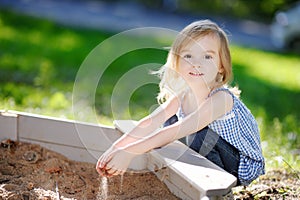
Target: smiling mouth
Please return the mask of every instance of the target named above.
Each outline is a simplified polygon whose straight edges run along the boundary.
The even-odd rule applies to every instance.
[[[197,76],[198,77],[204,75],[203,73],[198,73],[190,72],[188,73],[192,76]]]

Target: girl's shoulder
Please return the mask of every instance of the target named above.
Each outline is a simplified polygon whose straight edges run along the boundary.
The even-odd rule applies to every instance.
[[[179,97],[175,95],[171,95],[165,102],[160,105],[161,107],[167,111],[171,112],[172,113],[177,111],[181,104],[181,101]]]
[[[249,109],[242,101],[239,97],[241,91],[236,88],[221,87],[214,90],[210,93],[210,97],[211,96],[221,91],[223,91],[227,93],[231,96],[233,100],[233,104],[231,112],[226,114],[232,114],[230,113],[234,112],[234,115],[239,116],[243,115],[245,119],[247,119],[251,121],[255,121],[254,118],[254,117]]]
[[[236,87],[232,87],[224,86],[222,87],[220,87],[212,90],[208,96],[209,97],[210,97],[215,94],[221,91],[225,92],[229,94],[230,94],[230,97],[231,95],[233,99],[238,99],[240,96],[241,91]]]

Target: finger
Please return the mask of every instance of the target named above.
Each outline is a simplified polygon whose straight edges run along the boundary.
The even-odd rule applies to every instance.
[[[102,165],[103,161],[103,156],[100,156],[102,157],[98,157],[100,158],[98,159],[96,164],[96,168],[104,168],[102,167],[103,163]]]
[[[105,168],[105,166],[106,166],[108,162],[111,162],[109,161],[113,158],[112,157],[111,155],[105,155],[102,157],[101,155],[100,165],[99,163],[100,168]]]
[[[99,159],[96,165],[96,169],[99,174],[103,174],[103,168],[105,168],[100,166],[103,166],[102,162],[99,160],[101,159]]]
[[[102,176],[105,176],[106,172],[104,168],[102,168],[96,167],[96,171]]]
[[[113,168],[109,169],[106,169],[106,173],[110,175],[114,175],[118,170]]]
[[[108,177],[110,177],[119,175],[119,171],[117,170],[113,172],[108,174]]]
[[[96,167],[97,172],[102,176],[107,176],[108,173],[107,172],[108,166],[107,168],[107,163],[101,165],[104,166],[102,167],[100,166],[100,162],[101,163],[103,162],[98,161]]]
[[[104,157],[101,156],[98,160],[97,162],[97,166],[100,168],[103,168],[105,164],[105,160]]]
[[[99,174],[99,170],[101,169],[101,164],[100,159],[99,159],[96,164],[96,169]]]
[[[98,161],[95,168],[97,172],[101,175],[101,168],[99,166],[100,163]]]
[[[119,175],[119,174],[123,173],[123,170],[117,169],[114,165],[112,166],[106,166],[106,170],[107,174],[109,174],[111,176]]]
[[[118,170],[112,175],[115,176],[123,174],[122,173],[122,171]]]
[[[106,165],[108,161],[106,158],[107,157],[103,157],[100,161],[99,164],[100,169],[101,168],[105,168]]]
[[[98,159],[97,164],[98,168],[105,168],[106,164],[111,160],[111,156],[110,155],[106,155],[104,154]]]
[[[127,171],[124,170],[116,170],[113,172],[108,174],[110,174],[110,176],[124,175],[123,174]]]
[[[97,170],[98,174],[102,175],[102,172],[100,168],[96,167],[96,172]]]
[[[105,171],[103,171],[99,170],[98,172],[100,176],[106,176],[106,175]]]

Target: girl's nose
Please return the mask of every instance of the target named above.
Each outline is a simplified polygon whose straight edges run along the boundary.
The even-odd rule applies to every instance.
[[[200,68],[202,64],[202,63],[201,59],[194,59],[191,63],[194,68]]]
[[[198,63],[194,63],[193,65],[192,63],[193,68],[200,68],[202,66]]]

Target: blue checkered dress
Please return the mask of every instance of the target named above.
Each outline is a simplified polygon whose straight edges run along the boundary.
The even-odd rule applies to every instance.
[[[217,133],[225,140],[239,150],[240,154],[240,163],[238,173],[241,184],[246,185],[250,184],[251,182],[259,176],[265,173],[264,168],[264,160],[261,149],[259,132],[257,124],[254,117],[240,99],[239,99],[231,92],[226,88],[218,88],[210,93],[209,97],[219,91],[224,91],[229,93],[233,98],[233,109],[228,113],[224,116],[214,121],[207,126]]]

